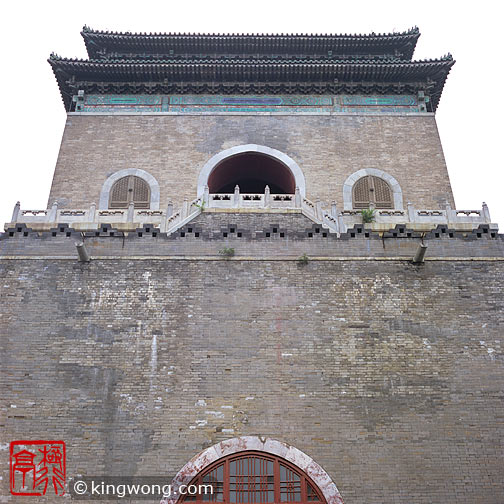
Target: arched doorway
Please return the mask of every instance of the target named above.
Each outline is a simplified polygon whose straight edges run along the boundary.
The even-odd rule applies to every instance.
[[[193,458],[180,470],[171,483],[172,494],[161,501],[162,504],[173,504],[215,502],[226,504],[271,504],[275,503],[298,504],[344,504],[336,486],[324,469],[306,454],[292,446],[274,439],[255,436],[244,436],[223,441],[206,449]],[[192,496],[182,495],[178,492],[184,485],[186,489],[191,485],[210,484],[215,492],[211,495],[197,494]]]
[[[266,184],[270,189],[271,194],[295,194],[295,180],[291,171],[282,163],[276,159],[259,152],[236,154],[226,159],[215,167],[208,178],[209,192],[213,194],[233,193],[236,185],[238,185],[241,193],[264,193]]]
[[[246,144],[221,151],[208,160],[201,170],[198,179],[198,196],[201,197],[204,193],[207,185],[211,194],[233,193],[236,185],[240,187],[240,193],[264,193],[264,186],[269,185],[271,194],[294,194],[297,187],[301,196],[306,197],[306,187],[304,175],[300,167],[292,158],[280,151],[269,147],[255,144]]]

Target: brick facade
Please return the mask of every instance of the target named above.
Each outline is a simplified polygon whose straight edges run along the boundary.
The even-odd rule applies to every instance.
[[[453,58],[410,62],[419,33],[417,28],[401,34],[358,36],[245,36],[142,35],[96,32],[83,28],[90,61],[50,57],[68,114],[47,210],[21,210],[19,203],[0,238],[0,398],[1,502],[9,502],[8,448],[10,440],[59,439],[67,442],[67,478],[79,476],[159,476],[166,484],[198,473],[208,453],[222,454],[254,446],[277,456],[290,452],[318,476],[317,485],[327,504],[341,504],[336,486],[346,504],[502,504],[504,351],[502,329],[504,270],[504,237],[491,222],[486,205],[479,211],[456,211],[434,115]],[[198,178],[214,156],[249,144],[280,153],[305,186],[292,197],[260,197],[211,199]],[[352,185],[358,176],[383,177],[390,185],[394,206],[376,212],[374,224],[352,209]],[[141,212],[130,202],[127,209],[107,211],[108,193],[119,171],[149,179],[152,208]],[[421,244],[428,246],[425,262],[411,261]]]
[[[69,114],[47,207],[57,199],[61,208],[88,208],[92,202],[98,203],[101,189],[106,179],[116,171],[129,168],[145,170],[156,178],[160,186],[160,209],[166,208],[169,199],[178,207],[186,197],[190,200],[196,197],[198,175],[205,164],[211,157],[228,148],[246,144],[263,145],[277,150],[289,156],[299,165],[306,179],[306,196],[314,201],[320,199],[326,208],[335,200],[339,209],[343,209],[343,185],[349,175],[364,168],[377,168],[386,172],[398,181],[402,189],[404,207],[409,200],[418,208],[444,208],[447,200],[454,208],[454,202],[434,116],[429,114],[409,115],[264,116],[256,115],[226,116],[204,115],[185,116],[169,115],[89,115]]]
[[[183,238],[155,242],[147,253],[167,254],[166,259],[103,258],[82,266],[74,258],[30,259],[19,252],[16,258],[0,260],[3,293],[1,297],[3,442],[26,438],[63,438],[67,443],[67,474],[163,475],[170,478],[197,453],[217,442],[243,435],[265,436],[294,445],[317,461],[334,480],[346,504],[381,502],[500,504],[503,491],[501,449],[503,407],[499,398],[504,385],[502,331],[504,254],[502,238],[473,240],[461,237],[450,240],[462,244],[461,260],[428,261],[419,267],[403,260],[354,260],[342,257],[299,264],[296,260],[198,259],[205,251],[204,240],[217,250],[231,243],[220,238],[189,241],[194,259],[172,258]],[[74,243],[73,237],[11,237],[2,242],[37,241],[39,256],[50,255],[49,243]],[[113,237],[95,238],[94,253],[115,247]],[[486,260],[471,259],[490,242],[495,248]],[[358,237],[339,242],[364,248],[369,240]],[[314,239],[303,238],[304,249],[312,258]],[[2,495],[7,495],[8,473],[4,464]],[[132,237],[139,251],[149,238]],[[408,239],[392,238],[399,251]],[[318,238],[330,255],[331,243]],[[268,250],[281,246],[278,238]],[[209,226],[220,230],[220,221]]]

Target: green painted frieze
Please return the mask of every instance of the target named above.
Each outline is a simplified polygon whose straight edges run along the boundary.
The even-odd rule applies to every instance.
[[[326,96],[287,95],[281,96],[255,95],[237,96],[233,95],[86,95],[77,102],[76,112],[115,113],[178,113],[183,114],[206,113],[261,113],[302,114],[311,113],[316,114],[349,113],[373,114],[378,113],[417,113],[422,111],[416,95],[348,95]]]

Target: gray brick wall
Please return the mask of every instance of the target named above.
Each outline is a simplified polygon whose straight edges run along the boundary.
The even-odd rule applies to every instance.
[[[82,265],[70,259],[30,259],[18,252],[17,259],[0,259],[1,445],[19,438],[61,438],[67,442],[67,474],[173,475],[200,450],[226,438],[251,434],[271,437],[292,444],[312,457],[331,475],[347,504],[392,503],[502,504],[502,432],[504,373],[502,329],[504,260],[429,261],[419,267],[403,261],[324,260],[301,265],[292,260],[265,260],[104,259]],[[124,245],[129,254],[147,246],[150,254],[179,244],[204,257],[206,243],[218,248],[225,239],[164,239],[136,236]],[[28,254],[38,246],[39,255],[47,254],[51,243],[67,245],[74,255],[74,237],[24,237],[19,233],[0,242],[0,248],[22,241]],[[337,242],[350,248],[382,246],[381,240],[359,238],[327,242],[320,238],[298,240],[310,256],[322,242],[328,256]],[[502,255],[502,239],[436,238],[431,242],[463,244],[466,258],[491,243],[500,245],[488,255]],[[104,255],[117,255],[122,240],[95,237],[94,247]],[[7,450],[3,450],[2,495],[8,495]],[[399,253],[409,239],[390,238]],[[257,252],[275,251],[274,245]]]
[[[179,206],[186,196],[190,201],[196,196],[197,180],[201,169],[210,158],[223,150],[234,146],[253,143],[276,149],[290,156],[303,170],[306,180],[306,196],[313,200],[320,199],[327,209],[333,200],[343,209],[343,184],[349,175],[363,168],[379,168],[396,178],[403,189],[404,205],[410,200],[416,208],[443,208],[446,199],[454,206],[450,184],[434,117],[430,116],[240,116],[72,116],[68,117],[49,199],[49,205],[58,199],[61,208],[88,208],[91,202],[98,202],[101,188],[107,177],[120,169],[137,168],[147,171],[158,180],[161,191],[161,208],[165,208],[169,199]]]

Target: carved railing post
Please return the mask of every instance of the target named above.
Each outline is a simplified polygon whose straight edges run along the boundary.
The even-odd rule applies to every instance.
[[[188,200],[189,199],[185,198],[183,203],[182,210],[182,216],[181,214],[182,220],[186,218],[188,216],[189,208]]]
[[[134,218],[134,203],[132,202],[130,202],[128,206],[127,215],[127,222],[133,222]]]
[[[331,216],[337,218],[338,214],[337,206],[335,201],[334,200],[331,204]]]
[[[167,232],[168,228],[168,221],[169,217],[173,214],[173,205],[171,201],[169,201],[167,205],[166,211],[162,217],[161,224],[161,231],[163,232]]]
[[[296,186],[295,191],[295,201],[294,201],[296,209],[297,208],[301,208],[302,206],[302,202],[299,188],[300,187]]]
[[[339,231],[341,233],[345,233],[347,230],[346,226],[344,222],[343,216],[341,212],[340,213],[339,211],[337,219],[338,217]]]
[[[93,222],[95,221],[96,209],[96,204],[94,203],[93,202],[90,206],[88,220],[89,222]]]
[[[486,203],[484,201],[482,204],[482,213],[484,220],[485,223],[491,223],[491,219],[489,209]]]
[[[235,207],[239,207],[240,205],[240,189],[238,185],[236,185],[234,191],[233,202],[233,206]]]
[[[270,205],[270,189],[268,185],[265,186],[264,201],[264,207],[269,207]]]
[[[446,201],[445,208],[446,214],[446,218],[447,224],[449,224],[452,216],[451,217],[452,210],[451,206],[448,201],[447,203]],[[454,215],[455,219],[456,219],[456,214]]]
[[[414,208],[413,204],[409,201],[407,202],[407,206],[408,218],[410,223],[414,223],[416,220],[415,208]]]
[[[322,205],[320,200],[317,200],[315,204],[315,208],[316,218],[320,220],[322,220]]]
[[[18,219],[20,210],[20,202],[18,201],[15,205],[13,210],[11,222],[14,223],[16,223]]]
[[[57,214],[58,204],[55,200],[52,206],[48,215],[47,221],[50,222],[56,222],[57,220]]]
[[[208,185],[205,185],[204,189],[203,198],[202,202],[203,202],[204,207],[209,207],[209,189]]]

